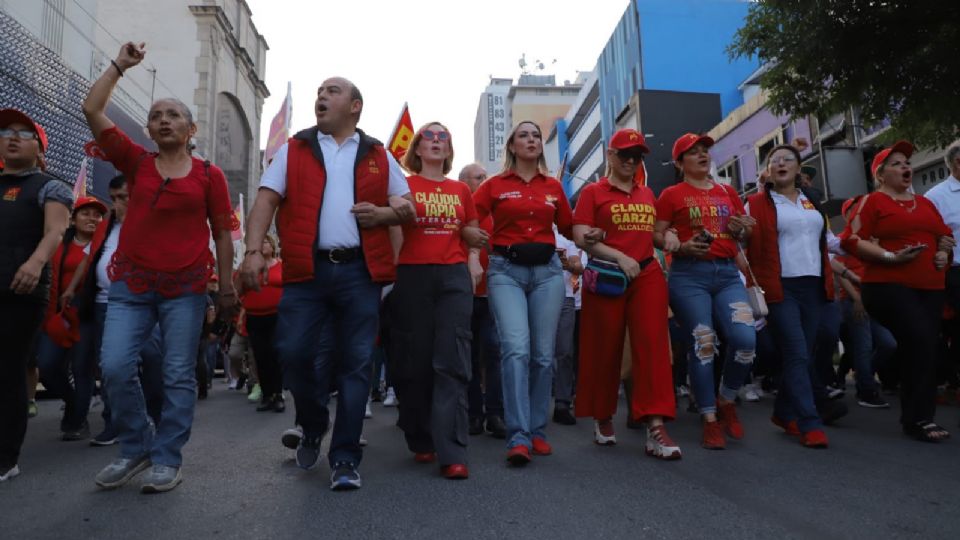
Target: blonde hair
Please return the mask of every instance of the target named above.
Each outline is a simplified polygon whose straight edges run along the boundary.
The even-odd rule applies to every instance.
[[[523,120],[516,124],[510,133],[504,146],[504,157],[503,168],[499,174],[503,174],[515,170],[517,161],[516,156],[510,149],[516,134],[522,124],[529,124],[535,127],[540,134],[542,139],[542,131],[540,127],[537,123],[530,120]],[[545,175],[549,175],[549,172],[541,145],[541,152],[538,161],[538,168],[539,172]]]
[[[277,238],[273,234],[267,233],[264,237],[264,241],[267,241],[271,246],[273,250],[273,258],[279,258],[279,253],[278,242]]]
[[[448,174],[452,169],[452,165],[454,156],[454,150],[452,144],[452,136],[449,129],[443,124],[439,122],[429,122],[421,127],[414,136],[409,147],[403,157],[401,164],[409,171],[418,174],[422,171],[422,159],[416,154],[416,150],[423,137],[422,133],[431,126],[436,125],[441,127],[447,132],[448,136],[447,140],[449,151],[449,155],[444,159],[442,171],[444,175]]]

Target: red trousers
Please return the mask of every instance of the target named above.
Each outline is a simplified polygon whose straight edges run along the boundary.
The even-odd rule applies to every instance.
[[[610,418],[616,412],[625,334],[629,330],[633,387],[630,399],[632,418],[639,419],[649,416],[661,416],[665,419],[674,419],[676,406],[672,375],[668,322],[668,289],[661,267],[655,262],[648,265],[630,284],[626,292],[618,297],[606,297],[583,292],[580,326],[580,345],[579,370],[575,406],[576,417]]]

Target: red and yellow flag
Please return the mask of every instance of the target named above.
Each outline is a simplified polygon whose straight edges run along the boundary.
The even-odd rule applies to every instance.
[[[414,134],[414,127],[409,112],[407,103],[404,103],[402,111],[397,123],[389,140],[388,149],[399,162],[408,149],[412,141]]]
[[[281,106],[280,110],[271,122],[269,134],[265,147],[263,158],[263,165],[264,169],[268,166],[273,157],[283,144],[286,143],[289,136],[289,132],[292,110],[291,85],[288,81],[287,94]]]

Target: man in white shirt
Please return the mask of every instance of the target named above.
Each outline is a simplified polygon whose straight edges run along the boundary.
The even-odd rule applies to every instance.
[[[574,242],[561,235],[554,225],[555,241],[563,268],[565,288],[565,296],[557,331],[555,351],[554,390],[555,403],[553,417],[554,422],[564,425],[574,425],[577,421],[571,410],[573,400],[576,365],[576,323],[577,299],[580,287],[580,276],[583,272],[586,260],[586,254],[576,246]]]
[[[940,213],[946,225],[951,229],[954,239],[960,239],[960,142],[956,142],[948,148],[944,157],[945,162],[951,173],[948,178],[928,191],[924,196],[934,204]],[[946,299],[948,303],[956,312],[960,314],[960,248],[954,248],[951,264],[947,271],[946,280]],[[948,326],[951,337],[953,344],[960,343],[960,320],[954,318]],[[960,363],[960,359],[955,357],[950,359],[950,375],[954,375]]]
[[[413,219],[414,209],[405,178],[398,165],[382,144],[356,128],[363,106],[362,95],[352,82],[335,76],[319,86],[315,109],[317,126],[297,133],[279,150],[264,175],[248,220],[246,244],[257,248],[247,250],[240,270],[244,289],[257,289],[267,268],[259,248],[275,213],[283,255],[283,295],[279,306],[276,344],[283,369],[284,381],[294,396],[298,423],[304,431],[297,452],[297,464],[306,470],[314,467],[319,459],[320,443],[329,426],[328,402],[330,389],[338,390],[337,414],[329,450],[332,490],[347,490],[362,487],[358,467],[362,457],[360,438],[370,384],[370,363],[377,333],[381,286],[395,278],[395,262],[388,227]]]

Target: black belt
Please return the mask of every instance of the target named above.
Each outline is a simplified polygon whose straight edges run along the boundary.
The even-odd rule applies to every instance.
[[[361,257],[362,255],[362,249],[359,247],[353,247],[351,248],[336,248],[328,250],[318,250],[318,257],[322,260],[326,260],[336,264],[348,262]]]
[[[639,266],[641,271],[645,269],[648,265],[654,262],[655,258],[653,257],[649,257],[641,261],[638,261]]]

